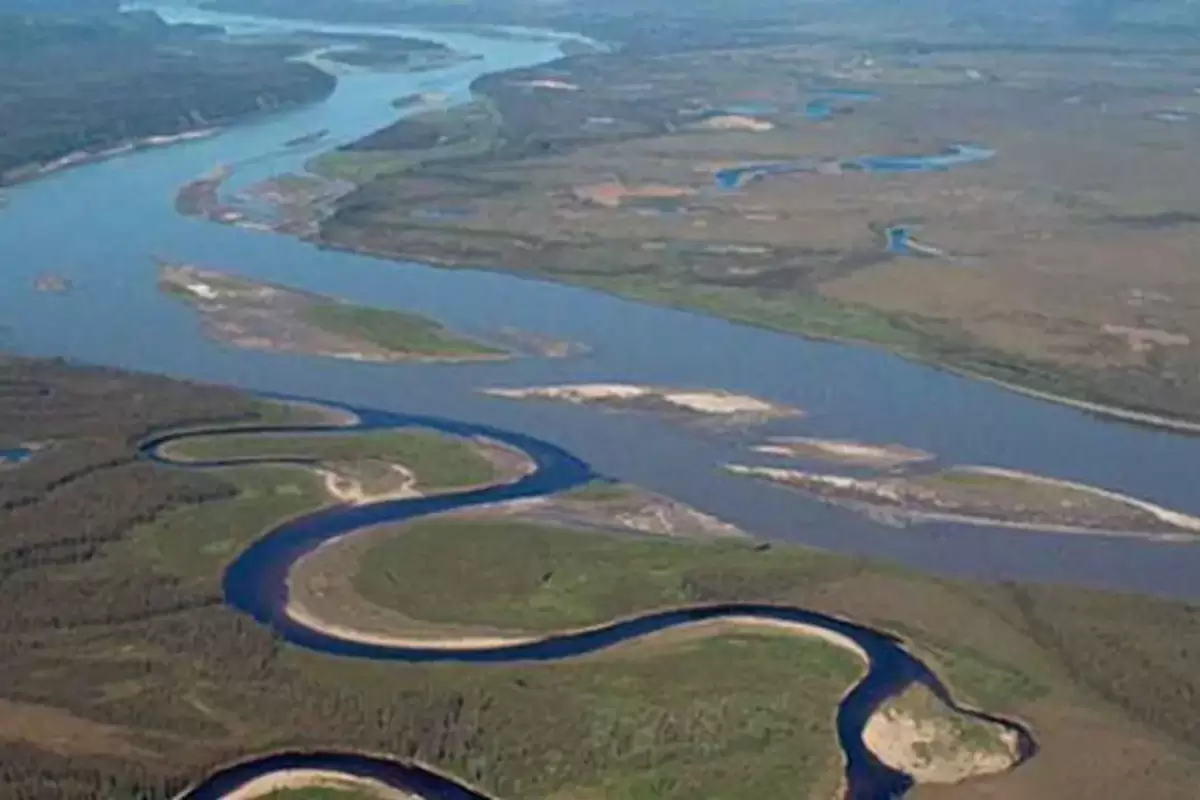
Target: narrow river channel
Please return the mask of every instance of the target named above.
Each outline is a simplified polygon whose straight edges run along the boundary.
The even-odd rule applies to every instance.
[[[547,495],[581,486],[598,476],[586,463],[562,449],[533,437],[434,417],[423,417],[345,406],[359,421],[350,429],[377,430],[417,427],[465,437],[484,437],[522,451],[537,465],[534,472],[512,483],[454,493],[386,501],[360,506],[335,506],[290,520],[264,535],[235,559],[224,574],[223,589],[226,602],[298,646],[347,657],[406,662],[458,662],[482,664],[567,660],[673,629],[719,619],[766,621],[831,635],[832,641],[857,653],[866,661],[867,673],[839,702],[836,718],[837,738],[845,757],[846,800],[886,800],[904,795],[913,785],[912,778],[883,764],[866,745],[862,732],[881,703],[919,682],[957,712],[1002,724],[1016,734],[1021,761],[1032,756],[1036,748],[1031,735],[1020,726],[959,707],[936,675],[890,635],[837,618],[799,608],[756,604],[726,604],[656,611],[587,629],[503,645],[452,648],[360,642],[311,626],[288,615],[288,575],[298,560],[328,541],[380,523],[398,523],[440,513]],[[185,793],[178,800],[220,800],[259,777],[297,769],[322,770],[375,779],[428,800],[486,799],[484,795],[449,778],[414,765],[346,753],[314,753],[276,754],[222,769]],[[167,434],[142,444],[145,456],[172,464],[160,452],[167,443],[230,432],[246,435],[256,430],[242,426]],[[277,459],[239,459],[235,461],[183,461],[186,469],[222,469],[234,464]],[[315,427],[293,427],[294,434],[323,430]]]
[[[239,33],[303,30],[388,32],[437,40],[482,59],[419,74],[354,72],[343,75],[335,94],[323,103],[232,127],[214,138],[136,154],[62,173],[7,191],[10,201],[0,212],[0,346],[15,352],[68,358],[414,414],[432,414],[528,434],[564,447],[601,472],[680,499],[765,537],[884,558],[951,576],[1058,581],[1200,599],[1200,546],[932,525],[898,531],[783,489],[726,475],[722,463],[747,460],[751,433],[723,437],[641,415],[606,414],[584,408],[518,403],[480,396],[480,387],[586,381],[615,381],[730,389],[805,409],[809,416],[752,431],[752,435],[795,434],[900,443],[938,453],[950,462],[1010,467],[1090,483],[1197,514],[1200,440],[1114,423],[915,364],[871,349],[807,341],[692,314],[643,306],[593,292],[484,271],[451,271],[320,250],[302,241],[181,218],[172,205],[178,187],[218,164],[240,164],[240,182],[299,169],[310,153],[285,152],[282,143],[327,128],[326,147],[349,142],[399,117],[391,101],[415,92],[444,92],[461,101],[478,75],[555,60],[564,34],[365,27],[267,19],[162,6],[167,19],[222,24]],[[363,302],[428,314],[455,327],[482,332],[507,327],[587,344],[595,351],[584,358],[469,365],[368,365],[234,350],[206,341],[188,311],[155,291],[155,256],[195,263]],[[39,294],[32,284],[46,270],[65,275],[76,287],[70,295]]]

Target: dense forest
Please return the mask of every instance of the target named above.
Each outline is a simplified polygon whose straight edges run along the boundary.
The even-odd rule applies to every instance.
[[[309,65],[287,61],[279,48],[227,43],[213,36],[214,30],[199,26],[172,26],[150,12],[98,15],[64,15],[3,13],[0,9],[0,148],[0,184],[22,178],[21,168],[50,162],[76,151],[101,149],[149,136],[167,135],[218,125],[246,115],[319,99],[331,92],[336,79]]]

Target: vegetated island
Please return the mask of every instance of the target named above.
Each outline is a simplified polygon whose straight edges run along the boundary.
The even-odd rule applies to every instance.
[[[703,422],[721,425],[738,426],[762,423],[773,419],[803,416],[800,409],[729,391],[672,388],[616,383],[596,383],[522,388],[491,388],[483,390],[484,394],[502,398],[524,400],[550,400],[579,405],[592,405],[615,410],[637,410],[654,412],[691,422]]]
[[[0,129],[0,186],[143,148],[162,146],[212,135],[224,124],[253,115],[323,99],[335,89],[336,79],[313,66],[286,59],[292,49],[225,40],[219,27],[168,24],[150,10],[119,13],[115,3],[93,13],[72,13],[70,7],[40,8],[28,14],[0,10],[0,97],[4,97],[4,124]]]
[[[855,441],[804,437],[775,437],[753,448],[757,452],[774,456],[825,461],[853,466],[877,468],[895,468],[929,461],[935,458],[934,454],[921,450],[897,444],[875,445]]]
[[[843,770],[830,710],[863,672],[857,656],[827,641],[761,626],[726,624],[687,629],[582,659],[553,664],[442,665],[381,663],[328,656],[291,646],[221,602],[224,568],[268,528],[337,500],[309,464],[248,463],[205,472],[138,459],[134,442],[171,428],[237,425],[337,425],[339,416],[309,406],[269,404],[230,390],[57,362],[4,358],[0,360],[0,446],[55,441],[0,482],[0,630],[0,794],[33,800],[171,797],[219,765],[282,749],[395,754],[465,779],[495,797],[633,796],[652,793],[667,800],[701,797],[833,797]],[[1081,795],[1189,800],[1197,780],[1200,613],[1183,603],[1044,585],[991,585],[934,579],[863,561],[780,544],[762,552],[751,539],[622,536],[534,518],[427,519],[375,541],[356,571],[333,573],[445,639],[455,630],[489,628],[535,636],[683,604],[749,602],[799,605],[902,634],[963,702],[1029,723],[1040,749],[1028,766],[989,777],[988,791],[1038,800],[1061,797],[1064,785]],[[1001,737],[920,698],[898,697],[879,711],[900,722],[900,735],[867,728],[873,752],[921,777],[932,761],[951,763],[955,777],[995,768],[1007,746]],[[451,438],[401,456],[426,491],[477,480],[460,465],[436,474],[473,444]],[[260,442],[276,455],[329,458],[328,444],[303,444],[284,431]],[[176,444],[212,456],[254,457],[249,437],[238,434],[232,454],[211,436]],[[576,491],[571,503],[622,504],[627,488],[601,484]]]
[[[212,339],[241,348],[296,353],[378,363],[405,361],[476,361],[508,358],[508,353],[451,332],[438,323],[416,314],[352,304],[324,296],[275,284],[257,282],[222,272],[189,265],[160,263],[159,284],[161,290],[188,303],[201,317],[206,334]]]
[[[1124,495],[1084,484],[1005,469],[974,466],[956,466],[928,474],[911,474],[864,478],[763,466],[728,465],[726,469],[735,474],[763,479],[805,491],[824,500],[858,509],[878,520],[901,524],[924,521],[943,521],[1071,532],[1194,540],[1200,533],[1200,518]]]
[[[343,35],[334,34],[322,37],[336,45],[321,51],[321,57],[344,65],[381,71],[394,71],[419,72],[443,68],[482,58],[480,54],[466,54],[436,41],[399,36],[359,34]]]

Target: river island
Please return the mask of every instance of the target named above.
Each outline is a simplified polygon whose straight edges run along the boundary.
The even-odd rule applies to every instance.
[[[228,273],[189,265],[163,262],[159,270],[159,289],[187,303],[200,317],[207,335],[215,340],[240,348],[305,354],[367,362],[430,361],[458,362],[504,359],[508,353],[448,330],[438,323],[416,314],[358,305],[275,284],[257,282]]]
[[[484,394],[501,398],[523,400],[548,400],[577,405],[593,406],[614,410],[638,410],[651,412],[689,422],[699,422],[724,426],[740,426],[763,423],[773,419],[803,416],[803,412],[799,409],[750,396],[723,390],[660,387],[618,383],[597,383],[519,388],[491,388],[483,390]]]
[[[794,469],[760,466],[728,465],[731,473],[765,480],[805,491],[827,502],[855,508],[877,520],[901,524],[924,521],[940,521],[1066,532],[1137,536],[1184,541],[1200,541],[1200,518],[1115,492],[1075,482],[1041,476],[1015,470],[977,466],[955,466],[936,471],[867,478],[807,472]]]

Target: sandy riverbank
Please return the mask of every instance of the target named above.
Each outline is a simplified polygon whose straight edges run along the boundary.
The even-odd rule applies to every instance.
[[[1188,420],[1088,401],[1024,386],[968,370],[957,369],[939,364],[950,371],[971,379],[983,381],[1029,397],[1077,409],[1103,417],[1183,433],[1200,434],[1200,423]]]
[[[918,783],[956,783],[970,778],[1004,771],[1017,764],[1016,733],[994,723],[978,723],[994,729],[996,746],[976,747],[968,743],[953,720],[958,713],[944,707],[922,714],[885,705],[873,713],[864,730],[864,744],[885,763],[911,774]],[[448,652],[495,649],[535,643],[560,636],[583,632],[607,625],[569,631],[549,636],[451,635],[390,635],[357,630],[348,626],[328,624],[295,601],[289,600],[286,612],[291,619],[315,630],[347,640],[366,644],[436,650]],[[817,625],[781,620],[737,615],[676,626],[614,646],[614,651],[660,642],[724,636],[747,630],[757,630],[818,639],[851,653],[866,665],[870,663],[867,652],[850,637]]]
[[[255,800],[288,790],[313,789],[329,789],[355,793],[379,800],[424,800],[421,796],[391,787],[381,781],[348,775],[333,771],[309,769],[294,769],[271,773],[256,778],[223,796],[222,800]]]
[[[1016,732],[996,723],[971,721],[974,742],[968,744],[968,737],[951,717],[940,717],[933,713],[917,713],[915,705],[895,697],[870,717],[863,731],[863,742],[885,765],[909,774],[919,784],[956,784],[972,778],[1004,772],[1017,764],[1020,759],[1018,736]],[[921,693],[934,703],[926,688],[921,687],[904,694]]]
[[[593,383],[519,388],[494,388],[482,390],[484,394],[508,399],[527,400],[549,400],[581,405],[598,405],[616,409],[641,409],[688,415],[693,417],[736,422],[762,422],[777,418],[802,416],[803,412],[796,408],[763,400],[752,396],[720,390],[694,390],[619,383]]]
[[[450,652],[480,649],[497,649],[520,645],[532,644],[556,638],[589,632],[619,624],[622,620],[545,635],[475,635],[423,636],[395,635],[363,631],[346,625],[330,624],[290,597],[285,611],[289,618],[300,624],[322,633],[357,643],[407,648],[420,648]],[[783,620],[765,619],[747,615],[725,617],[680,625],[639,638],[656,638],[678,630],[707,630],[717,634],[736,628],[777,630],[788,634],[820,639],[850,652],[866,662],[869,656],[852,638],[816,625]]]
[[[777,437],[754,447],[754,451],[765,454],[791,458],[807,458],[851,465],[878,468],[890,468],[933,460],[935,456],[929,452],[896,444],[882,445],[872,445],[856,441],[799,437]]]

